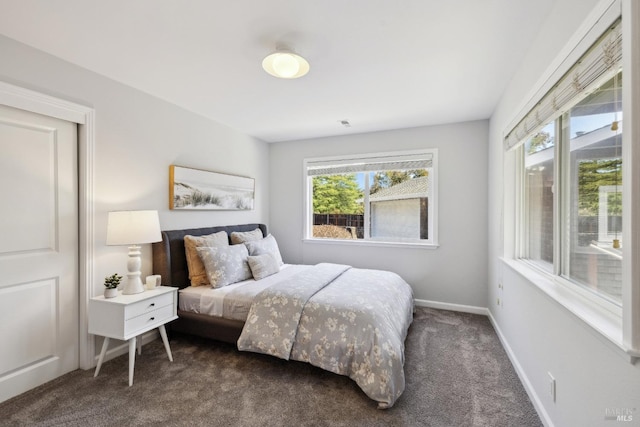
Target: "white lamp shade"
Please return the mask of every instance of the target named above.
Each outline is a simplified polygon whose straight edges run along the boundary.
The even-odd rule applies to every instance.
[[[280,51],[268,55],[262,62],[263,69],[268,73],[279,78],[291,79],[301,77],[307,74],[310,68],[309,63],[302,57],[294,53],[286,51]]]
[[[109,212],[108,218],[106,245],[136,245],[162,241],[158,212],[155,210],[144,210],[142,211],[117,211]]]

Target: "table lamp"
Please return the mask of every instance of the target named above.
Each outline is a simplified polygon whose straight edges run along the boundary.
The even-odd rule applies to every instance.
[[[157,210],[144,210],[142,211],[115,211],[109,212],[108,217],[107,233],[106,244],[110,246],[121,245],[129,245],[129,250],[127,266],[128,273],[127,274],[128,279],[123,289],[123,294],[136,294],[144,291],[144,287],[141,279],[141,258],[140,245],[150,243],[157,242],[162,240],[158,214]]]

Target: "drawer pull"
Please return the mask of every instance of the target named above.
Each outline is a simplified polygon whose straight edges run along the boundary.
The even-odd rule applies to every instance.
[[[154,307],[155,305],[155,303],[151,303],[150,306],[150,307]]]
[[[152,321],[155,320],[155,317],[152,317],[148,320]]]

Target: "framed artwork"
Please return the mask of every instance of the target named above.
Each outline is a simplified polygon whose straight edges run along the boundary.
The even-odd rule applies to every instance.
[[[170,165],[170,209],[181,210],[251,210],[254,206],[255,180],[251,178]]]

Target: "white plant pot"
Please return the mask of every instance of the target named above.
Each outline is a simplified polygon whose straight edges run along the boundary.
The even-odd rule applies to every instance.
[[[104,293],[104,297],[107,298],[112,298],[117,296],[118,295],[118,291],[117,288],[105,288]]]

